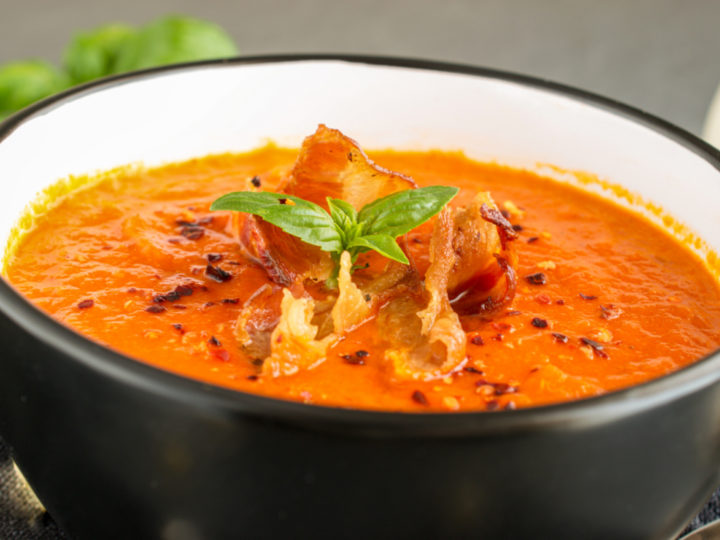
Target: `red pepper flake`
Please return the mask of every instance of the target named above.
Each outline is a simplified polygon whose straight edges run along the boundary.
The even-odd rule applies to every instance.
[[[354,354],[342,354],[341,357],[346,363],[353,365],[365,365],[365,358],[367,354],[366,351],[359,351]],[[366,353],[365,355],[358,355],[358,352]]]
[[[217,349],[215,350],[211,350],[211,352],[212,356],[218,360],[225,362],[229,361],[230,357],[230,355],[228,351],[224,349]]]
[[[420,244],[422,243],[422,239],[418,237],[413,237],[412,240],[413,243]]]
[[[520,231],[521,233],[524,229],[524,227],[522,225],[518,224],[513,224],[512,226],[513,230],[514,230],[519,233]]]
[[[246,379],[252,381],[256,381],[260,378],[258,377],[260,376],[252,374],[247,376]]]
[[[221,260],[222,260],[222,254],[212,253],[208,253],[206,257],[209,263],[217,262]]]
[[[151,305],[146,308],[145,307],[145,311],[149,313],[158,314],[162,313],[166,311],[166,309],[164,306],[155,304],[156,305]]]
[[[539,294],[534,297],[535,301],[543,305],[547,305],[551,304],[552,300],[551,299],[548,295],[544,294]]]
[[[541,272],[536,273],[525,276],[526,281],[532,285],[545,285],[547,282],[547,278],[545,274]]]
[[[175,323],[172,325],[174,329],[175,329],[181,334],[185,334],[185,330],[183,325],[179,323]]]
[[[167,242],[172,244],[176,244],[180,243],[181,239],[177,237],[171,237],[167,239]]]
[[[547,320],[537,317],[536,317],[532,319],[531,324],[535,327],[541,329],[547,328],[548,324]]]
[[[579,295],[582,299],[590,301],[593,300],[597,299],[598,297],[594,295],[586,295],[582,293],[579,293]]]
[[[606,320],[610,320],[618,318],[623,312],[623,310],[616,306],[612,304],[608,304],[606,305],[600,305],[601,313],[600,317]]]
[[[359,358],[364,358],[369,356],[369,352],[365,350],[359,350],[355,352],[355,355]]]
[[[512,386],[506,383],[495,383],[493,385],[495,389],[495,395],[499,396],[503,395],[517,392],[517,387]]]
[[[532,244],[530,243],[534,243],[539,240],[539,237],[535,236],[534,236],[527,238],[527,243]]]
[[[353,156],[352,152],[348,152],[347,157],[350,162],[354,161],[353,160]]]
[[[561,343],[567,343],[569,338],[565,335],[560,333],[554,332],[551,334],[555,341]]]
[[[522,312],[518,310],[510,310],[506,312],[506,316],[517,316],[522,314]]]
[[[86,309],[90,308],[94,306],[94,300],[92,299],[87,299],[80,301],[76,306],[80,309]]]
[[[238,304],[239,302],[239,298],[224,298],[226,299],[222,299],[221,302],[223,304]]]
[[[189,221],[182,219],[176,219],[175,221],[176,225],[183,227],[197,227],[199,223]]]
[[[192,286],[186,285],[177,285],[173,292],[178,295],[178,297],[188,296],[192,295],[194,291]]]
[[[222,345],[220,341],[214,336],[211,336],[211,337],[208,341],[209,344],[213,346],[219,347]]]
[[[585,337],[581,337],[580,340],[584,345],[590,346],[593,350],[595,354],[602,358],[608,358],[607,353],[603,349],[605,348],[601,344],[595,341]]]
[[[483,336],[478,335],[471,337],[471,343],[474,345],[480,346],[484,345],[484,341],[482,337]]]
[[[504,336],[503,335],[502,333],[499,333],[494,336],[491,338],[499,342],[503,341]]]
[[[473,366],[467,366],[463,368],[466,372],[480,375],[484,375],[484,371],[481,370]]]
[[[492,327],[496,330],[501,331],[499,332],[510,330],[513,326],[509,324],[504,322],[494,322],[496,323],[492,323]]]
[[[127,289],[127,293],[132,294],[136,293],[137,292],[137,288],[133,287],[131,287]]]
[[[172,307],[177,310],[183,310],[187,309],[187,307],[186,305],[178,304],[173,304]]]
[[[420,405],[427,406],[428,402],[427,398],[425,394],[419,390],[415,390],[412,394],[411,397],[413,401],[414,401]]]
[[[498,409],[499,408],[499,404],[497,400],[491,400],[486,403],[486,410],[490,411],[494,411]]]
[[[207,225],[212,224],[214,220],[214,216],[205,216],[197,221],[198,225]]]
[[[220,283],[228,281],[232,278],[233,275],[219,267],[215,266],[211,264],[207,264],[205,271],[207,277],[211,279]]]
[[[516,402],[510,401],[505,405],[504,409],[507,410],[516,410],[517,408],[517,407],[515,403]]]
[[[211,307],[215,305],[215,302],[209,301],[204,304],[205,309]]]
[[[181,235],[189,240],[198,240],[204,236],[204,229],[200,227],[196,226],[184,226],[181,230]]]
[[[261,181],[259,177],[260,176],[255,175],[250,181],[252,185],[253,186],[257,188],[261,187]]]
[[[559,299],[554,302],[558,305],[565,305],[565,301],[563,299]]]
[[[278,202],[283,205],[287,203],[287,198],[278,198]]]
[[[509,211],[505,209],[503,209],[498,212],[506,219],[510,219],[511,215]]]

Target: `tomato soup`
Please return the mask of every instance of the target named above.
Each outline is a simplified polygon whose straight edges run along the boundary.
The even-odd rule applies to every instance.
[[[267,271],[240,246],[233,212],[208,210],[212,201],[248,182],[275,190],[295,162],[299,151],[269,146],[248,153],[205,157],[152,169],[131,169],[98,179],[54,201],[22,237],[6,260],[5,277],[30,301],[72,329],[115,350],[168,371],[240,391],[322,405],[407,412],[510,409],[585,398],[647,381],[693,362],[720,346],[720,290],[716,279],[688,248],[643,218],[596,196],[526,171],[472,161],[459,153],[382,151],[369,152],[376,164],[411,177],[419,186],[446,185],[461,188],[451,206],[467,205],[478,191],[489,191],[516,234],[515,292],[512,300],[488,316],[458,315],[465,335],[464,360],[442,376],[402,377],[389,366],[381,316],[369,316],[329,345],[322,359],[307,368],[279,375],[268,372],[240,341],[236,327],[244,306],[265,287],[277,285]],[[417,266],[427,268],[429,225],[409,233],[400,244],[416,253]]]

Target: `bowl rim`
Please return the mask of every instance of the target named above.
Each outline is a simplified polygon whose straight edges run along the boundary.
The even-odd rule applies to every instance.
[[[146,392],[203,408],[217,409],[229,416],[242,415],[280,423],[300,424],[311,429],[334,430],[366,436],[417,437],[459,437],[550,429],[579,429],[608,422],[667,404],[715,384],[720,378],[720,348],[676,371],[643,383],[597,396],[572,401],[513,410],[452,412],[404,412],[358,409],[302,403],[245,392],[194,379],[153,366],[104,346],[53,319],[27,300],[3,276],[0,280],[0,311],[35,338],[103,376]],[[683,146],[720,171],[720,151],[683,129],[635,107],[574,87],[531,76],[489,68],[441,61],[385,56],[338,54],[273,54],[191,62],[147,69],[108,77],[77,86],[33,104],[0,122],[0,144],[27,120],[61,105],[108,88],[179,72],[200,69],[301,62],[339,62],[355,65],[381,66],[474,76],[510,82],[560,95],[619,116],[648,128]]]

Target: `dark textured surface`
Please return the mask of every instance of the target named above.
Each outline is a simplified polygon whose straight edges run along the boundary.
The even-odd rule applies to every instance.
[[[229,2],[185,0],[126,0],[122,2],[75,0],[61,2],[0,0],[0,62],[18,58],[41,56],[57,61],[74,30],[116,20],[138,24],[169,12],[187,13],[213,20],[228,28],[244,54],[288,52],[344,52],[401,55],[462,62],[527,73],[588,89],[645,109],[699,134],[707,107],[720,77],[717,54],[720,49],[720,3],[697,0],[678,2],[671,0],[608,0],[604,2],[563,0],[463,1],[408,0],[389,3],[382,0],[343,2],[327,0]],[[64,538],[15,473],[6,445],[0,439],[0,540]],[[720,498],[717,492],[690,525],[692,529],[720,516]]]

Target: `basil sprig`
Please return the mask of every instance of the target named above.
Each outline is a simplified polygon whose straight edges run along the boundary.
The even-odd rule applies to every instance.
[[[249,213],[257,216],[306,242],[332,254],[336,263],[343,251],[348,251],[354,262],[360,253],[373,250],[388,258],[409,265],[408,259],[396,241],[397,237],[408,232],[433,217],[457,194],[459,188],[444,186],[431,186],[397,192],[376,200],[364,206],[358,213],[350,203],[339,199],[327,198],[329,213],[319,205],[291,195],[268,192],[235,192],[224,195],[212,203],[210,210],[229,210]]]

